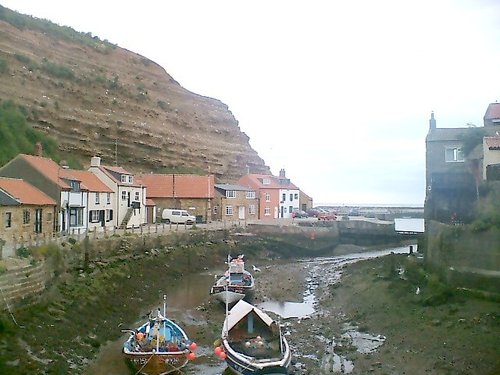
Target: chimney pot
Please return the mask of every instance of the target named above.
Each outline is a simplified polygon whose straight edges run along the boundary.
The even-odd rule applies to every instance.
[[[95,156],[91,158],[91,167],[99,167],[101,162],[101,158],[97,156]]]
[[[35,153],[34,151],[35,156],[42,157],[43,152],[43,148],[41,142],[37,142],[35,145]]]

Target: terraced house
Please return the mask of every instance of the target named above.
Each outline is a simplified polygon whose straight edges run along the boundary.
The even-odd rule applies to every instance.
[[[255,190],[247,187],[231,184],[215,184],[215,196],[212,204],[213,210],[212,215],[214,220],[225,221],[233,221],[258,219],[258,201]]]
[[[45,194],[28,183],[20,179],[0,177],[0,215],[1,219],[0,228],[0,258],[14,255],[14,249],[20,246],[30,244],[40,240],[49,240],[53,234],[53,219],[56,213],[56,201]]]

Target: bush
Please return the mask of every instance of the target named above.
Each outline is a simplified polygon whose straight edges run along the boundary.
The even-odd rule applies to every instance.
[[[28,258],[31,254],[31,252],[29,248],[25,247],[21,247],[17,249],[16,250],[16,255],[23,258]]]

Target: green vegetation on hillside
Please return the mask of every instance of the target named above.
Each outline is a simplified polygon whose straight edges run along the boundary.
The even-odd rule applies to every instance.
[[[116,46],[106,40],[102,41],[98,37],[94,36],[90,33],[84,33],[78,32],[71,27],[58,25],[48,20],[40,19],[26,15],[20,14],[0,5],[0,19],[8,23],[21,30],[28,29],[41,31],[51,36],[73,42],[85,45],[94,48],[100,52],[107,53],[112,49],[116,48]]]
[[[59,160],[57,153],[57,144],[55,140],[29,126],[26,120],[26,114],[24,109],[16,105],[11,101],[0,102],[0,166],[5,164],[20,153],[26,153],[33,154],[36,142],[41,142],[45,156],[53,158],[55,160]]]

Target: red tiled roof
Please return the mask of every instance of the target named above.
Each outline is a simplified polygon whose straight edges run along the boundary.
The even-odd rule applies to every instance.
[[[82,184],[81,189],[88,190],[92,192],[108,192],[110,193],[114,191],[103,183],[96,175],[89,171],[79,170],[67,170],[72,176],[81,181]]]
[[[148,198],[146,200],[146,206],[154,206],[156,205],[154,201],[152,199]]]
[[[66,169],[62,168],[55,162],[51,159],[42,157],[24,154],[18,155],[25,160],[30,164],[36,169],[48,178],[55,183],[61,188],[65,189],[69,189],[71,187],[60,177],[69,177]]]
[[[286,183],[280,183],[280,178],[272,175],[256,174],[248,174],[239,179],[239,184],[245,185],[245,181],[249,182],[252,188],[267,189],[298,189],[294,184],[290,182]],[[264,179],[269,179],[270,184],[263,184]]]
[[[487,120],[500,119],[500,103],[490,103],[484,116],[484,119]]]
[[[500,136],[496,136],[498,137],[485,137],[484,139],[488,149],[493,150],[500,150]]]
[[[17,199],[23,204],[30,205],[56,205],[55,201],[44,193],[28,183],[23,180],[19,179],[8,178],[0,177],[0,188],[7,192],[8,194]]]
[[[214,198],[214,176],[183,175],[177,174],[173,175],[145,174],[137,177],[147,186],[146,194],[148,198],[171,198],[175,196],[177,198]]]

